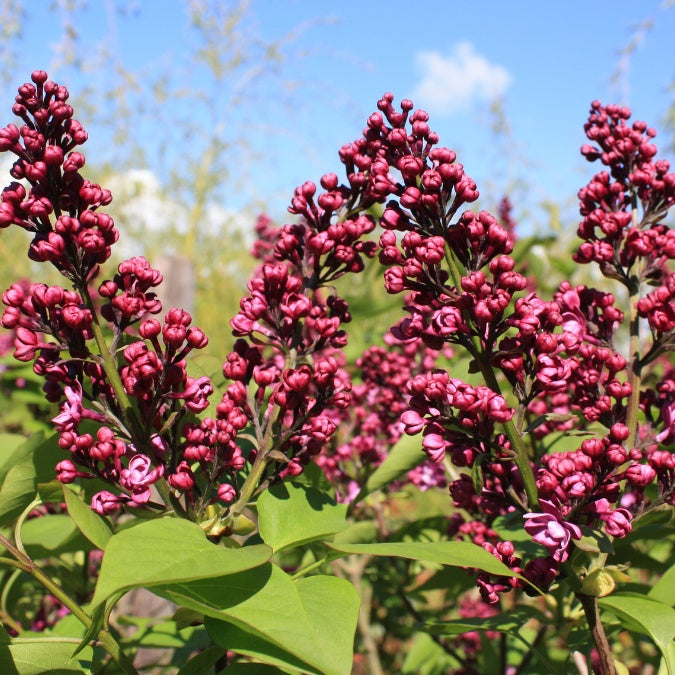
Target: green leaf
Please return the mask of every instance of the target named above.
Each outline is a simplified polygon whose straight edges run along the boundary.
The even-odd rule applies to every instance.
[[[447,664],[448,656],[440,645],[436,643],[429,634],[425,632],[421,632],[416,634],[406,652],[405,660],[401,668],[402,675],[418,675],[437,668],[436,672],[439,672],[438,668],[442,668],[443,663]]]
[[[185,645],[198,630],[204,631],[203,627],[190,626],[179,629],[176,623],[171,620],[158,622],[155,617],[123,617],[117,619],[118,624],[124,626],[133,626],[136,630],[128,637],[121,640],[122,646],[126,648],[130,646],[157,649],[163,649],[167,648],[176,649]]]
[[[671,534],[675,528],[675,513],[669,504],[663,504],[658,507],[650,510],[635,519],[631,534],[626,538],[631,539],[633,538],[641,540],[649,538],[662,538],[665,531]]]
[[[483,462],[479,461],[475,461],[471,469],[471,479],[475,494],[480,495],[482,492],[484,484],[484,476],[482,466]],[[489,457],[489,455],[485,454],[483,455],[479,455],[478,458]]]
[[[442,541],[438,542],[402,542],[367,544],[327,543],[329,547],[347,554],[357,554],[379,556],[391,556],[436,563],[453,566],[475,568],[500,576],[519,577],[509,567],[478,545],[469,542],[451,541]]]
[[[321,539],[347,528],[346,514],[347,505],[338,503],[323,492],[307,486],[290,483],[283,483],[273,486],[260,495],[257,504],[259,519],[259,529],[261,537],[276,552],[285,548]]]
[[[21,539],[31,557],[42,558],[63,553],[64,549],[70,551],[80,550],[88,544],[81,536],[75,525],[69,516],[65,514],[49,514],[36,518],[32,518],[25,521],[21,530]]]
[[[43,504],[61,504],[63,501],[63,492],[64,484],[55,479],[46,483],[38,483],[37,486],[38,495]]]
[[[278,668],[283,668],[283,672],[292,672],[300,674],[310,673],[314,675],[321,675],[321,671],[311,667],[308,662],[294,655],[280,646],[262,638],[231,623],[213,618],[207,617],[204,622],[212,640],[225,649],[225,645],[233,651],[260,661],[270,668],[274,668],[274,672],[279,672]]]
[[[335,666],[334,673],[350,673],[353,662],[353,644],[360,603],[358,594],[350,582],[336,577],[316,575],[299,579],[295,583],[303,606],[316,635],[316,641],[312,645],[326,655]]]
[[[370,476],[361,490],[351,504],[356,504],[368,495],[386,486],[423,462],[427,457],[421,448],[420,438],[404,435],[392,449],[387,457]]]
[[[21,445],[17,447],[6,462],[0,469],[0,479],[2,483],[0,490],[0,527],[10,524],[31,502],[36,497],[38,483],[46,483],[54,478],[54,466],[62,458],[64,451],[58,447],[57,436],[53,435],[46,439],[42,433],[37,433]]]
[[[675,674],[675,661],[673,657],[672,642],[675,635],[675,610],[671,607],[646,596],[622,594],[615,594],[598,600],[598,604],[601,608],[609,611],[616,615],[624,624],[627,629],[648,635],[656,644],[661,651],[667,667],[669,675]]]
[[[92,602],[94,608],[115,593],[137,587],[150,588],[157,585],[232,574],[261,565],[269,559],[272,553],[270,548],[264,544],[236,549],[228,549],[211,543],[197,524],[180,519],[164,518],[146,521],[113,535],[106,546],[99,577]]]
[[[49,630],[49,635],[56,636],[80,639],[85,633],[86,629],[84,625],[76,616],[70,613],[57,621]]]
[[[228,675],[284,675],[285,671],[281,671],[277,667],[255,663],[237,663],[227,666]],[[194,675],[192,670],[185,670],[184,675]],[[182,668],[178,675],[184,674]]]
[[[172,620],[175,624],[178,630],[194,625],[203,624],[203,614],[184,608],[179,608],[173,613]]]
[[[293,483],[296,485],[305,485],[314,488],[323,492],[334,493],[334,489],[323,470],[315,463],[311,462],[305,468],[301,474],[293,478]]]
[[[7,441],[13,448],[11,452],[4,455],[5,459],[0,466],[0,481],[4,481],[5,478],[10,469],[25,457],[32,454],[45,440],[44,434],[40,432],[33,435],[28,438],[21,437],[23,442],[19,443],[17,438],[12,437],[10,438],[5,437]]]
[[[666,571],[655,585],[651,589],[648,594],[649,597],[671,606],[675,605],[675,563]]]
[[[1,623],[0,626],[0,647],[1,647],[11,644],[11,639],[7,631]]]
[[[70,516],[78,528],[87,539],[95,546],[99,549],[104,549],[112,535],[112,528],[108,520],[104,518],[92,510],[90,506],[69,486],[63,485],[63,492],[67,509]]]
[[[7,471],[12,467],[9,461],[16,449],[26,442],[26,437],[18,434],[2,433],[0,435],[0,478],[5,476]]]
[[[5,675],[40,675],[47,673],[54,675],[61,675],[90,672],[93,650],[89,647],[76,657],[72,659],[73,647],[72,642],[60,642],[53,640],[45,640],[40,637],[15,638],[9,646],[0,647],[0,671]]]
[[[582,538],[578,540],[572,540],[576,548],[588,553],[602,553],[613,554],[614,550],[612,545],[612,541],[604,531],[591,529],[590,527],[581,526]]]
[[[6,526],[19,516],[35,497],[36,493],[36,474],[32,456],[28,454],[10,468],[0,489],[0,527]]]
[[[315,576],[294,581],[276,565],[268,565],[225,577],[205,579],[153,588],[154,592],[181,606],[203,613],[206,617],[205,625],[215,643],[229,649],[256,657],[266,663],[322,675],[348,675],[352,669],[353,642],[359,607],[359,597],[351,583],[335,577]]]
[[[336,534],[332,541],[336,543],[349,544],[371,543],[377,540],[380,531],[372,520],[356,522],[346,529]]]

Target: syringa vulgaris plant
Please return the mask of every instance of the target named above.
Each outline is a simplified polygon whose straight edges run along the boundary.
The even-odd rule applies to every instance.
[[[17,156],[0,204],[0,227],[18,226],[30,232],[29,259],[53,265],[64,278],[63,286],[18,282],[4,292],[2,325],[14,335],[14,356],[43,378],[54,435],[3,436],[0,501],[3,578],[1,663],[13,673],[60,668],[80,672],[137,672],[139,648],[171,648],[169,672],[412,673],[640,672],[648,663],[675,673],[671,511],[675,470],[675,371],[668,357],[675,343],[675,237],[665,221],[675,198],[675,176],[656,154],[654,131],[621,107],[592,103],[582,154],[604,167],[579,194],[581,218],[576,264],[596,266],[601,289],[564,280],[551,296],[515,262],[513,228],[506,208],[497,216],[468,208],[479,197],[476,185],[428,125],[428,114],[385,93],[361,138],[340,148],[345,177],[332,173],[296,188],[289,210],[297,218],[280,228],[261,217],[254,252],[260,263],[230,324],[237,341],[219,373],[204,372],[196,355],[208,339],[183,308],[162,308],[156,294],[163,275],[140,256],[125,260],[112,273],[103,271],[119,234],[106,210],[112,194],[83,177],[85,131],[73,117],[67,90],[37,70],[19,92],[12,110],[22,121],[0,129],[0,150]],[[400,320],[352,364],[345,356],[348,334],[359,336],[339,279],[381,266],[387,293],[402,298]],[[138,587],[168,601],[164,620],[119,615],[120,597]]]

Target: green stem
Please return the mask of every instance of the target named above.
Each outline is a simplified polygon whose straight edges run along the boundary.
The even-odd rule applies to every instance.
[[[314,562],[309,564],[292,575],[291,579],[294,580],[301,578],[313,571],[320,568],[329,563],[337,559],[344,557],[347,554],[341,553],[335,553],[331,554],[328,554],[319,559]]]
[[[512,420],[503,424],[504,431],[511,444],[512,448],[515,452],[515,461],[521,475],[528,502],[528,508],[532,510],[538,507],[538,493],[528,451]],[[473,352],[486,384],[496,393],[501,395],[501,389],[491,365],[486,363],[479,340],[474,340]],[[446,248],[445,259],[450,271],[451,278],[458,292],[461,290],[461,273],[454,255]]]
[[[140,427],[139,423],[118,371],[117,362],[106,341],[94,306],[86,287],[79,289],[87,307],[91,311],[93,318],[91,326],[107,379],[113,390],[116,399],[123,413],[125,423],[134,441],[137,441],[137,431]]]
[[[17,561],[10,558],[0,557],[0,565],[6,565],[23,571],[24,567]],[[3,545],[4,547],[4,542]]]
[[[445,255],[445,259],[450,271],[451,278],[454,285],[458,294],[461,290],[461,282],[462,274],[452,253],[449,251],[446,245]]]
[[[27,559],[30,560],[27,555],[20,550],[14,543],[2,534],[0,532],[0,545],[4,547],[17,561],[13,566],[18,567],[23,571],[27,571],[24,561]],[[3,561],[8,559],[2,558]]]
[[[512,449],[515,451],[515,462],[519,470],[528,501],[528,508],[532,510],[536,509],[538,504],[538,493],[535,478],[526,446],[512,419],[502,424],[505,433],[511,444]],[[491,366],[485,363],[481,354],[477,360],[481,372],[488,386],[496,393],[501,394],[501,389]]]
[[[65,606],[69,608],[73,615],[89,630],[92,626],[93,620],[79,605],[75,600],[71,597],[36,565],[31,561],[30,573],[53,595]],[[101,644],[125,674],[138,675],[131,660],[129,659],[111,633],[101,628],[98,633],[98,638]]]
[[[258,453],[251,469],[241,488],[239,498],[229,509],[229,514],[233,516],[241,514],[251,498],[267,466],[267,452],[261,450]]]
[[[268,407],[264,417],[265,421],[264,428],[260,425],[257,410],[257,405],[251,400],[249,394],[249,407],[254,411],[253,420],[257,438],[258,452],[250,472],[241,488],[239,498],[230,508],[228,512],[229,517],[239,515],[247,505],[258,485],[268,464],[268,456],[274,446],[274,415],[278,410],[277,405]],[[288,370],[296,368],[297,358],[297,349],[293,348],[286,355],[284,369]],[[297,335],[299,342],[300,336],[299,331]]]
[[[0,544],[6,548],[16,559],[14,566],[32,575],[48,592],[59,600],[84,625],[87,630],[91,629],[93,622],[92,618],[84,611],[76,601],[72,598],[35,563],[30,557],[4,536],[0,533]],[[123,672],[129,675],[138,675],[132,663],[115,639],[107,630],[101,629],[98,633],[98,638],[103,648],[107,651]],[[0,559],[3,563],[7,559]]]
[[[23,638],[17,637],[12,638],[12,644],[30,644],[61,643],[79,645],[82,641],[78,638],[50,636],[44,636],[42,637],[32,636]]]
[[[631,434],[627,441],[629,450],[634,447],[637,438],[638,426],[639,401],[641,378],[640,341],[640,321],[637,309],[637,303],[640,298],[640,279],[638,273],[634,273],[629,277],[627,285],[629,294],[629,329],[630,333],[629,342],[630,359],[629,364],[629,382],[631,386],[631,393],[628,403],[626,422]],[[639,215],[637,205],[637,195],[633,194],[632,222],[634,227],[639,227]]]
[[[629,343],[630,359],[628,369],[631,392],[628,402],[626,424],[631,434],[627,441],[629,450],[635,446],[638,430],[639,401],[641,381],[640,340],[640,321],[637,310],[637,303],[640,297],[640,288],[639,279],[635,275],[630,278],[629,293],[629,328],[630,332]]]
[[[13,618],[8,610],[8,599],[14,583],[21,575],[23,570],[17,561],[7,558],[0,558],[0,564],[4,564],[15,568],[8,576],[3,585],[2,592],[0,595],[0,618],[2,622],[11,627],[20,635],[23,631],[23,626]]]
[[[14,537],[17,550],[23,555],[27,557],[28,556],[22,542],[21,534],[21,529],[27,517],[34,509],[42,504],[42,500],[38,496],[24,509],[17,519],[14,529]]]

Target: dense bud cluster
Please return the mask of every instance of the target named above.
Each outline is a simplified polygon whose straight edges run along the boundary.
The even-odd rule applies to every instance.
[[[98,298],[92,287],[119,236],[111,217],[99,210],[111,202],[111,192],[83,178],[80,172],[86,161],[77,148],[87,140],[87,133],[74,118],[67,89],[49,80],[43,71],[34,71],[31,82],[21,86],[12,111],[24,121],[21,127],[11,124],[0,130],[0,151],[12,152],[17,158],[10,172],[15,181],[1,192],[0,227],[16,225],[34,234],[27,254],[34,261],[51,263],[69,280],[74,290],[36,283],[28,285],[14,284],[1,296],[5,307],[1,324],[14,332],[15,358],[33,362],[34,371],[45,379],[44,389],[47,400],[62,403],[53,423],[59,435],[59,445],[71,454],[56,464],[57,477],[65,483],[84,478],[100,477],[116,489],[95,494],[91,506],[101,514],[110,514],[126,504],[135,507],[147,505],[152,497],[151,488],[181,464],[175,434],[186,415],[204,411],[213,388],[208,378],[191,379],[186,372],[186,356],[208,344],[204,333],[191,325],[191,316],[179,309],[170,309],[163,324],[146,316],[160,313],[161,305],[152,289],[160,284],[163,276],[142,257],[122,261],[113,280],[98,281]]]
[[[371,472],[386,459],[390,450],[404,435],[405,426],[401,416],[408,408],[409,396],[405,394],[405,386],[412,377],[433,367],[438,354],[416,341],[403,344],[388,333],[385,337],[386,347],[370,346],[356,362],[359,381],[353,385],[351,405],[347,409],[333,410],[333,419],[338,430],[332,445],[315,458],[336,489],[340,500],[352,501]],[[440,464],[427,461],[408,472],[407,479],[421,490],[446,486],[445,472]]]
[[[581,215],[585,218],[579,226],[578,235],[583,241],[574,258],[580,263],[597,262],[604,274],[626,281],[630,278],[629,270],[641,259],[640,275],[645,279],[660,278],[664,261],[675,257],[675,232],[660,222],[675,201],[675,173],[669,172],[669,161],[654,159],[658,148],[651,142],[657,132],[639,120],[629,126],[630,110],[616,105],[602,106],[600,102],[594,100],[585,130],[591,143],[581,147],[582,154],[590,161],[600,160],[608,169],[597,174],[586,187],[579,192]],[[637,215],[638,205],[643,213],[640,219]]]
[[[360,138],[340,149],[345,181],[332,172],[296,188],[289,210],[296,221],[279,227],[260,217],[254,253],[260,262],[231,325],[236,341],[222,368],[228,386],[210,411],[211,379],[188,375],[188,356],[209,342],[186,311],[173,307],[159,320],[161,309],[155,290],[163,276],[140,256],[122,262],[112,279],[94,282],[118,235],[111,218],[99,211],[112,200],[109,192],[81,178],[84,157],[75,149],[87,139],[67,102],[68,92],[36,70],[32,84],[21,86],[14,111],[25,124],[0,129],[0,150],[15,153],[14,182],[1,193],[0,228],[15,224],[31,232],[30,259],[51,263],[72,283],[73,291],[56,286],[13,284],[4,294],[3,326],[14,331],[15,355],[44,377],[47,398],[62,405],[53,422],[67,456],[55,468],[61,482],[98,477],[111,487],[94,495],[91,506],[103,515],[126,507],[172,509],[200,523],[214,538],[230,533],[249,500],[272,482],[299,475],[312,459],[319,464],[343,501],[354,500],[364,482],[404,435],[418,437],[427,460],[406,475],[418,488],[447,487],[456,507],[463,509],[462,523],[451,521],[447,534],[476,542],[514,571],[544,589],[551,585],[587,527],[615,538],[627,536],[635,519],[653,505],[674,501],[675,372],[659,360],[675,347],[674,278],[675,236],[663,220],[675,200],[675,178],[665,160],[655,160],[654,131],[641,121],[628,126],[628,109],[592,103],[583,155],[608,167],[580,191],[579,263],[593,262],[628,291],[625,313],[614,294],[563,280],[551,299],[543,299],[513,256],[515,229],[508,200],[501,203],[499,216],[462,209],[478,199],[476,185],[428,125],[428,115],[404,99],[396,111],[391,94],[384,94]],[[359,272],[375,257],[383,267],[386,292],[402,298],[404,315],[389,331],[384,347],[370,346],[351,370],[343,355],[351,313],[333,285],[342,275]],[[495,522],[516,517],[542,553],[525,562],[512,541],[500,540]],[[479,574],[478,585],[484,602],[496,603],[501,593],[524,585],[521,579]],[[467,378],[455,377],[451,360],[464,354]],[[582,438],[565,449],[555,447],[573,428]]]
[[[109,258],[111,247],[119,238],[111,217],[98,211],[99,207],[109,204],[112,198],[110,192],[83,178],[79,171],[85,164],[84,156],[75,149],[87,140],[87,133],[73,116],[73,109],[67,102],[69,94],[66,88],[48,80],[45,71],[35,71],[32,76],[33,82],[20,86],[13,112],[25,122],[20,128],[12,123],[0,130],[0,152],[8,151],[18,156],[10,172],[15,181],[25,181],[29,187],[28,192],[23,183],[13,182],[2,191],[0,209],[0,228],[15,224],[35,234],[29,249],[29,258],[41,262],[50,261],[66,276],[75,281],[88,280],[100,264]]]
[[[563,282],[551,301],[540,298],[511,256],[515,226],[504,203],[499,221],[486,211],[458,213],[462,204],[475,200],[478,194],[451,150],[438,148],[423,113],[410,114],[411,104],[405,100],[397,113],[388,94],[379,103],[380,112],[371,116],[362,139],[342,149],[352,196],[350,205],[388,200],[380,221],[379,260],[385,267],[385,287],[390,294],[406,293],[406,316],[391,331],[400,345],[422,345],[437,352],[451,345],[467,351],[485,384],[468,384],[436,365],[411,374],[396,399],[404,432],[419,435],[432,467],[448,460],[461,471],[449,486],[455,504],[489,525],[495,517],[525,509],[526,529],[550,554],[530,561],[522,569],[532,581],[548,587],[581,534],[580,526],[602,528],[611,536],[624,537],[631,529],[631,519],[646,507],[644,487],[656,479],[660,487],[658,500],[673,500],[673,483],[668,481],[671,454],[656,449],[654,443],[671,437],[673,412],[672,404],[638,391],[639,380],[634,374],[673,347],[672,276],[665,267],[672,254],[672,231],[659,222],[673,201],[673,178],[665,161],[654,162],[653,132],[641,123],[626,126],[627,110],[593,103],[587,133],[600,149],[583,146],[588,160],[601,159],[612,171],[595,177],[580,194],[583,222],[578,233],[585,241],[576,257],[579,262],[597,261],[607,274],[631,288],[645,280],[659,287],[636,302],[634,311],[648,320],[654,339],[639,363],[622,355],[616,336],[627,320],[611,293]],[[550,454],[543,448],[571,428],[583,429],[592,424],[603,424],[608,433],[585,440],[577,450]],[[379,453],[367,454],[384,429],[375,404],[360,411],[356,431],[363,425],[372,432],[359,455],[380,463]],[[492,602],[516,580],[490,582],[484,574],[478,582],[484,597]],[[345,459],[357,456],[347,444],[320,460],[330,475]],[[499,542],[492,542],[490,551],[518,571],[518,560],[508,551],[499,553]],[[499,383],[506,379],[515,397],[507,404]],[[364,373],[363,382],[389,402],[387,395]],[[637,429],[637,403],[650,422]],[[525,447],[522,423],[526,421],[533,446]],[[658,387],[672,392],[672,370]],[[642,222],[636,221],[636,202],[643,212]],[[344,484],[349,478],[341,473],[333,478]],[[342,189],[342,199],[350,201],[348,188]],[[541,512],[535,506],[535,498],[541,497]],[[366,185],[359,199],[352,195]],[[528,468],[534,480],[527,486]]]

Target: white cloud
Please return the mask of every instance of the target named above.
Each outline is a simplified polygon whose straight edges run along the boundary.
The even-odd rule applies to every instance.
[[[438,51],[425,51],[417,53],[415,59],[422,78],[413,93],[413,101],[421,107],[437,114],[447,115],[467,109],[476,101],[490,102],[501,96],[510,84],[513,78],[507,69],[500,65],[491,63],[482,55],[476,52],[472,43],[464,41],[456,44],[449,55],[444,55]]]

